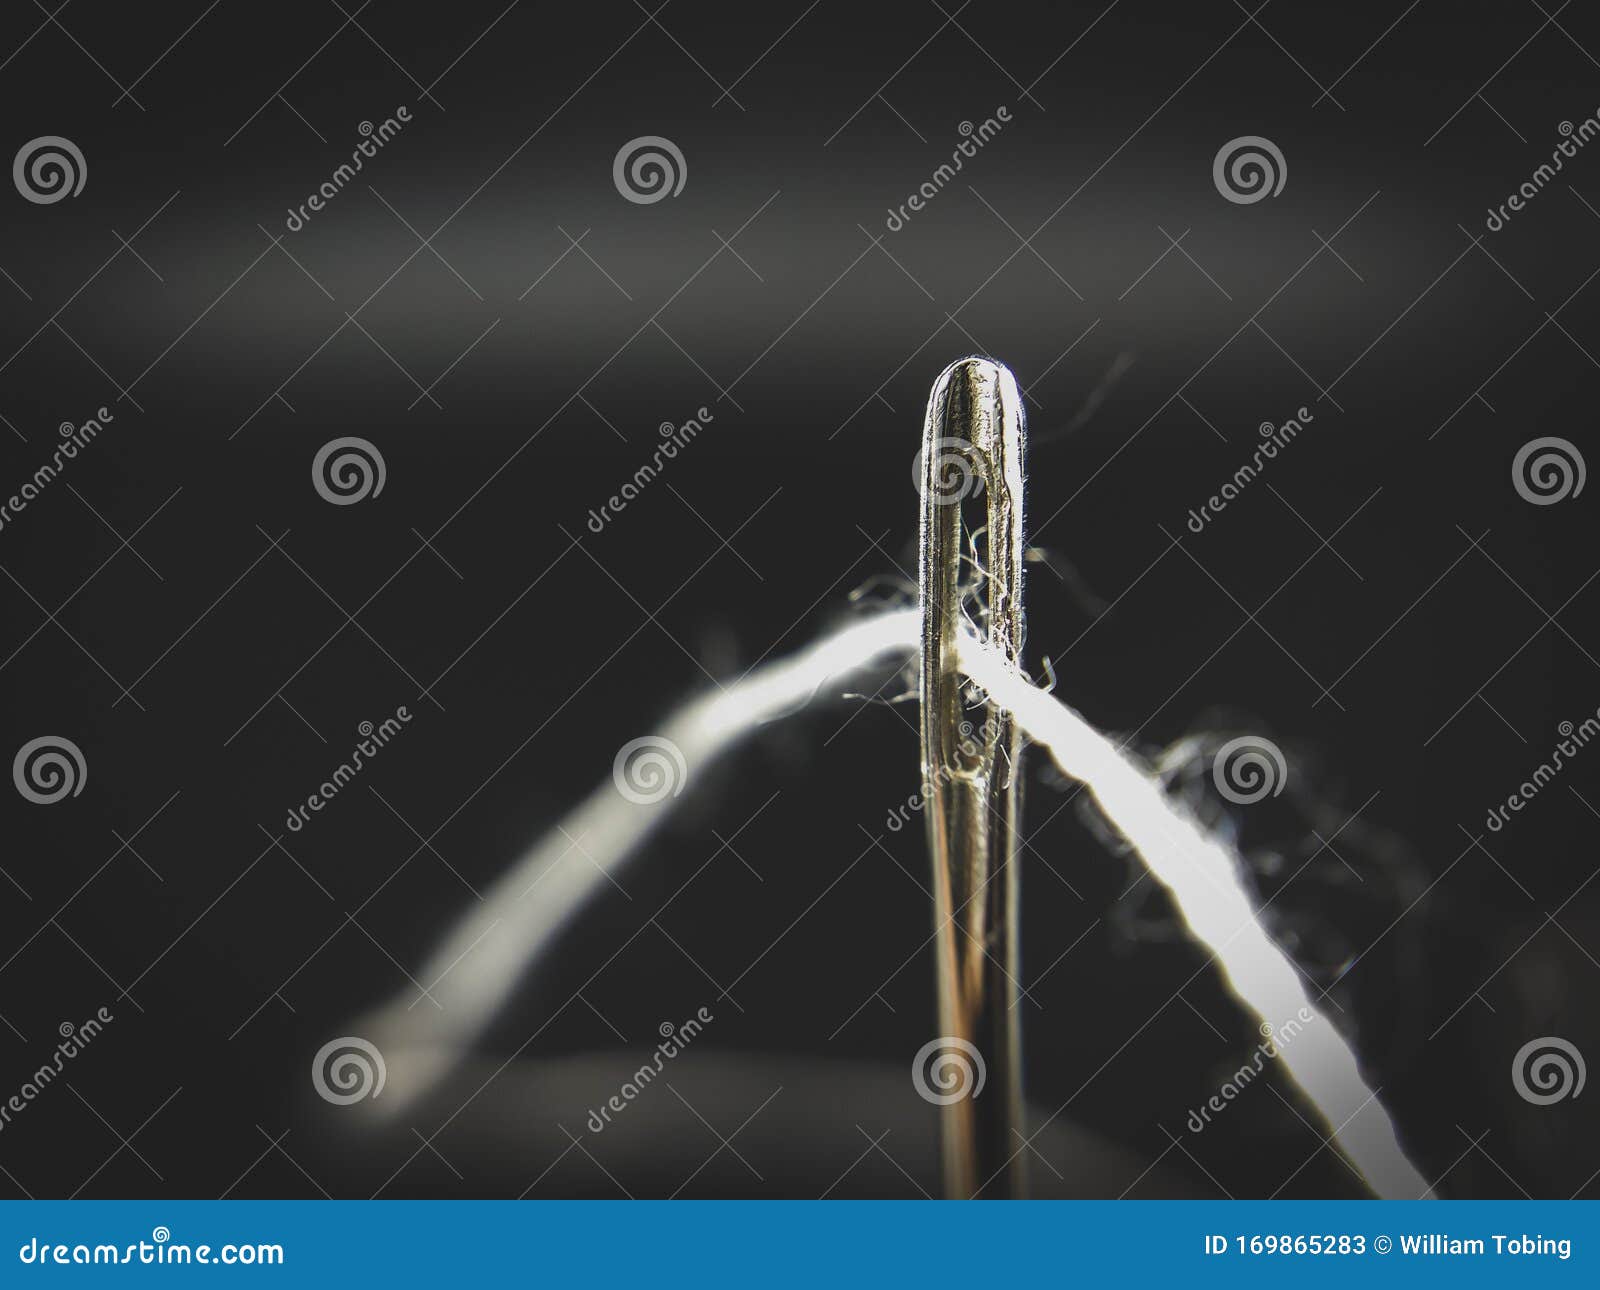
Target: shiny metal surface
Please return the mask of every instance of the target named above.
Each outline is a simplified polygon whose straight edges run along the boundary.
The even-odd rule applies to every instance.
[[[985,1077],[978,1093],[946,1102],[941,1121],[945,1190],[952,1197],[1023,1195],[1026,1185],[1018,1000],[1020,967],[1018,837],[1020,735],[1011,719],[976,698],[969,704],[954,645],[964,620],[1012,663],[1019,663],[1022,640],[1022,465],[1025,417],[1015,380],[1004,366],[982,358],[967,358],[945,369],[933,387],[925,422],[920,480],[923,499],[920,554],[922,622],[920,676],[923,793],[932,866],[938,1011],[942,1040],[973,1055]]]

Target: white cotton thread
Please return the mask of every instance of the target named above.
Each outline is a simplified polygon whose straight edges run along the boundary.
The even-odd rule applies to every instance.
[[[1289,957],[1272,941],[1253,910],[1236,852],[1205,830],[1148,775],[1081,717],[967,632],[959,646],[960,668],[1046,752],[1065,775],[1084,784],[1109,822],[1146,862],[1154,878],[1170,893],[1188,930],[1213,956],[1226,984],[1267,1029],[1277,1030],[1308,1009],[1316,1018],[1281,1055],[1285,1067],[1326,1122],[1334,1142],[1384,1198],[1431,1198],[1432,1191],[1402,1151],[1387,1112],[1360,1074],[1354,1053],[1332,1022],[1309,998]],[[378,1044],[390,1057],[390,1083],[381,1110],[396,1115],[448,1075],[510,997],[526,971],[598,889],[609,881],[685,796],[671,793],[643,803],[622,799],[609,777],[488,890],[481,905],[457,924],[417,976],[441,1008],[418,1009],[416,997],[397,998],[370,1022]],[[764,725],[798,711],[823,692],[865,668],[914,653],[920,638],[920,610],[888,612],[843,628],[787,659],[762,666],[716,693],[689,702],[658,729],[681,752],[689,784],[715,759]],[[583,855],[569,861],[575,839],[581,839]]]
[[[1209,835],[1148,776],[1078,714],[1037,687],[971,636],[961,641],[961,668],[999,706],[1007,709],[1037,745],[1047,751],[1063,773],[1085,785],[1107,819],[1144,860],[1154,878],[1172,895],[1186,928],[1212,953],[1226,983],[1267,1029],[1277,1030],[1309,1008],[1316,1020],[1291,1047],[1281,1049],[1282,1063],[1327,1121],[1334,1140],[1381,1197],[1416,1199],[1431,1197],[1431,1189],[1400,1148],[1391,1118],[1359,1071],[1355,1054],[1330,1020],[1310,999],[1292,962],[1257,919],[1241,877],[1239,859],[1229,846]]]
[[[596,892],[604,888],[689,793],[624,795],[608,773],[602,783],[515,862],[453,927],[416,976],[436,1006],[417,1006],[424,996],[404,991],[363,1024],[389,1059],[389,1087],[376,1111],[394,1116],[428,1093],[459,1064],[518,986],[524,974]],[[898,661],[915,647],[921,614],[908,610],[874,616],[838,630],[785,659],[761,665],[727,687],[683,705],[653,732],[654,741],[671,747],[682,760],[682,784],[691,787],[715,759],[766,724],[799,711],[826,689],[881,660]]]

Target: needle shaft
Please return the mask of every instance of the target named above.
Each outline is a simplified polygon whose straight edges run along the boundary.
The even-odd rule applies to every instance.
[[[969,618],[987,643],[1014,665],[1019,663],[1022,640],[1022,486],[1023,412],[1017,385],[1007,368],[987,360],[969,357],[944,370],[932,390],[924,431],[921,478],[923,500],[920,560],[922,620],[920,678],[923,792],[933,873],[936,973],[941,1039],[976,1062],[975,1094],[942,1102],[942,1149],[947,1196],[1021,1195],[1026,1188],[1017,985],[1020,971],[1018,833],[1020,734],[1010,716],[980,700],[969,704],[957,659],[958,635]],[[974,578],[963,574],[968,560],[977,567]]]

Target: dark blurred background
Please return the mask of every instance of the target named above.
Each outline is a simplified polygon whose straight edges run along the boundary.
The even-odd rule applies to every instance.
[[[1485,819],[1600,702],[1592,489],[1547,506],[1518,495],[1511,462],[1528,440],[1557,435],[1590,454],[1600,335],[1600,146],[1577,152],[1498,233],[1484,222],[1600,104],[1600,16],[1583,4],[996,3],[538,4],[182,3],[157,7],[56,0],[0,13],[0,92],[7,157],[40,135],[70,138],[87,163],[83,192],[47,205],[0,193],[0,493],[19,488],[54,451],[60,423],[113,413],[101,436],[0,531],[0,681],[6,756],[43,734],[71,739],[89,768],[82,793],[48,806],[0,794],[0,1098],[52,1059],[62,1023],[116,1017],[0,1134],[0,1186],[19,1196],[819,1194],[933,1191],[932,1110],[913,1100],[905,1067],[935,1029],[922,829],[885,826],[918,785],[914,708],[850,699],[772,726],[719,769],[521,988],[460,1095],[373,1139],[310,1093],[312,1054],[413,978],[448,924],[678,703],[843,621],[852,591],[903,604],[919,509],[911,471],[930,381],[953,358],[982,351],[1010,365],[1029,398],[1029,667],[1051,658],[1061,697],[1147,755],[1197,732],[1266,734],[1291,758],[1290,792],[1215,818],[1239,835],[1275,928],[1323,988],[1425,1175],[1447,1196],[1596,1196],[1600,1141],[1589,1097],[1531,1106],[1512,1087],[1513,1054],[1551,1034],[1596,1057],[1598,751],[1584,753],[1499,833]],[[1029,1100],[1057,1131],[1032,1166],[1041,1190],[1107,1195],[1361,1195],[1281,1071],[1196,1135],[1183,1122],[1251,1052],[1255,1031],[1153,892],[1034,756],[1026,794],[1024,1018]],[[676,1079],[580,1148],[583,1105],[597,1105],[631,1057],[702,1005],[716,1015]],[[367,438],[386,462],[381,495],[332,506],[311,485],[312,458],[335,437]],[[612,180],[617,151],[639,135],[670,138],[686,161],[682,192],[650,204],[625,200]],[[1212,182],[1218,148],[1250,134],[1270,138],[1287,163],[1281,194],[1236,204]],[[415,719],[335,803],[294,834],[285,818],[399,704]],[[1299,407],[1314,415],[1295,444],[1197,535],[1185,521]],[[704,433],[597,535],[585,519],[702,406]],[[285,221],[401,105],[411,118],[299,232]],[[999,107],[1011,118],[898,232],[888,218]]]

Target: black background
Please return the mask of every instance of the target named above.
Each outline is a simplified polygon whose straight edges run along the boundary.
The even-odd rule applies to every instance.
[[[712,1008],[705,1054],[904,1065],[934,1030],[921,831],[884,826],[918,784],[913,706],[829,704],[765,732],[716,774],[520,992],[484,1053],[535,1091],[494,1152],[466,1117],[331,1150],[332,1109],[308,1096],[310,1055],[414,974],[453,917],[678,702],[841,621],[852,589],[903,602],[919,503],[910,475],[929,383],[948,361],[974,351],[1006,361],[1029,396],[1029,666],[1051,657],[1063,699],[1148,754],[1194,731],[1266,732],[1292,756],[1292,793],[1232,818],[1290,945],[1329,994],[1425,1175],[1447,1196],[1597,1194],[1594,1097],[1530,1107],[1512,1091],[1510,1059],[1529,1038],[1559,1034],[1595,1058],[1597,753],[1588,754],[1497,835],[1483,821],[1600,701],[1591,490],[1548,507],[1518,497],[1510,461],[1536,435],[1562,435],[1590,453],[1600,337],[1600,149],[1582,152],[1498,234],[1483,221],[1600,102],[1600,18],[1584,4],[1172,4],[590,5],[75,4],[6,6],[0,24],[6,156],[40,134],[70,137],[88,160],[85,191],[51,206],[0,193],[0,482],[17,488],[53,450],[58,423],[113,411],[106,433],[0,534],[0,676],[6,755],[42,733],[72,738],[90,767],[82,794],[48,807],[0,796],[0,1095],[50,1058],[58,1026],[108,1006],[116,1019],[0,1137],[1,1185],[19,1195],[490,1195],[798,1193],[804,1126],[740,1168],[685,1114],[684,1141],[641,1145],[664,1184],[518,1140],[539,1116],[538,1062],[653,1042],[657,1023]],[[1123,1149],[1129,1168],[1039,1162],[1087,1194],[1359,1195],[1281,1074],[1192,1138],[1182,1123],[1249,1051],[1253,1032],[1129,861],[1110,851],[1036,759],[1027,794],[1024,1003],[1031,1102]],[[889,1159],[927,1146],[876,1136],[842,1083],[836,1194],[918,1194]],[[284,817],[398,704],[416,717],[360,784],[295,836]],[[311,487],[311,457],[336,436],[368,437],[387,461],[381,496],[331,507]],[[1218,195],[1211,159],[1237,135],[1269,136],[1288,162],[1282,194],[1245,206]],[[681,195],[633,205],[612,184],[616,150],[640,134],[671,138],[688,163]],[[1314,413],[1297,443],[1199,536],[1184,521],[1251,453],[1259,423]],[[689,450],[598,536],[583,525],[676,424],[705,406],[715,417]],[[304,230],[284,220],[400,104],[413,119]],[[1001,104],[1013,119],[902,231],[884,221]],[[727,1136],[759,1103],[710,1073],[695,1105]]]

